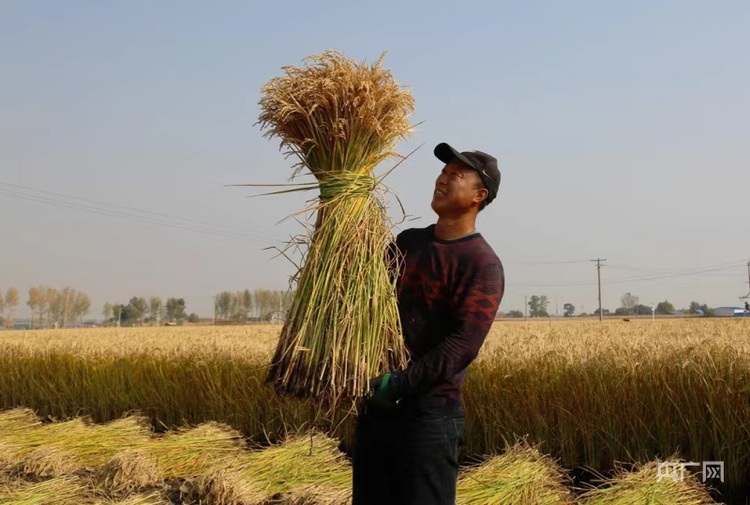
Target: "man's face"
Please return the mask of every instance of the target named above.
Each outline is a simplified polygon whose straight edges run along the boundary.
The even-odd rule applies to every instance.
[[[445,166],[436,181],[431,205],[433,210],[441,217],[455,217],[466,213],[474,207],[478,209],[481,202],[487,195],[487,191],[484,187],[478,173],[456,159]]]

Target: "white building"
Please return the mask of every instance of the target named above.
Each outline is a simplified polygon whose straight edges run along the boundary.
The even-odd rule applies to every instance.
[[[719,307],[712,309],[714,316],[721,317],[741,317],[746,315],[746,310],[742,307]]]

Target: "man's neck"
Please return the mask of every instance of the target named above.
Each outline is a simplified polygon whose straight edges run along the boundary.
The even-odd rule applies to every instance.
[[[457,218],[440,217],[435,226],[435,237],[441,240],[453,240],[461,238],[474,232],[476,228],[475,223],[475,218],[472,216],[465,216]]]

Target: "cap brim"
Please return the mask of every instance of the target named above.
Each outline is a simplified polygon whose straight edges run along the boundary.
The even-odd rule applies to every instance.
[[[448,164],[455,159],[457,159],[475,170],[480,170],[471,161],[456,150],[447,143],[440,143],[435,147],[434,152],[435,156],[444,163]]]

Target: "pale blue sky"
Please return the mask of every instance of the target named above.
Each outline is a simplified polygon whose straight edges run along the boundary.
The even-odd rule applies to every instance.
[[[428,202],[440,164],[432,155],[433,145],[445,140],[461,150],[478,149],[497,155],[504,178],[498,199],[480,215],[478,226],[504,262],[508,289],[500,310],[523,309],[524,295],[547,294],[553,311],[567,301],[590,313],[596,306],[596,270],[590,258],[607,258],[603,274],[604,307],[617,308],[621,294],[632,291],[644,303],[668,299],[680,308],[694,299],[714,306],[735,304],[748,291],[746,262],[750,259],[750,5],[747,1],[517,2],[361,2],[5,1],[0,3],[0,234],[3,238],[0,289],[17,286],[24,300],[31,285],[71,286],[91,294],[96,318],[104,301],[125,303],[133,295],[185,296],[189,310],[210,316],[214,292],[250,287],[284,288],[292,268],[266,248],[302,230],[293,222],[276,226],[287,215],[304,207],[307,195],[244,198],[257,190],[223,187],[233,183],[285,183],[292,171],[273,140],[263,139],[256,123],[261,84],[308,55],[335,48],[356,59],[373,60],[387,50],[385,63],[416,98],[415,122],[424,122],[400,151],[424,145],[389,178],[388,186],[400,196],[416,227],[435,221]]]

